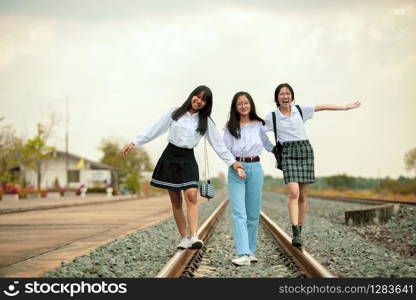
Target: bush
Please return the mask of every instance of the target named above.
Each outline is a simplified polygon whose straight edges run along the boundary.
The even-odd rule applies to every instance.
[[[326,177],[325,180],[326,184],[331,188],[338,190],[343,190],[354,187],[355,179],[356,178],[343,174],[342,175],[338,175]]]
[[[140,184],[138,176],[135,174],[131,174],[126,178],[125,183],[127,186],[127,187],[132,194],[138,194],[140,191]]]
[[[416,181],[415,179],[411,180],[395,180],[388,178],[383,180],[375,187],[375,191],[379,193],[387,193],[400,194],[405,195],[416,194]]]
[[[91,188],[88,188],[87,193],[106,193],[106,188],[100,187],[95,187]]]
[[[31,185],[29,185],[29,186],[25,188],[19,192],[19,197],[22,198],[27,198],[27,195],[30,194],[40,194],[40,191],[36,189]]]
[[[56,178],[54,182],[54,183],[53,187],[49,188],[48,187],[48,192],[57,192],[61,194],[61,196],[63,195],[65,190],[64,188],[60,186],[59,182],[60,181]]]
[[[48,190],[43,189],[39,190],[40,193],[42,198],[46,198],[47,196],[47,191]]]
[[[19,189],[18,185],[17,185],[13,183],[3,183],[2,186],[2,190],[4,194],[19,194]]]

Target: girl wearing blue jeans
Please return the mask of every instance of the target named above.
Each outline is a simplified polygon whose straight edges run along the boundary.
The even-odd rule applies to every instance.
[[[229,119],[226,126],[223,139],[226,146],[234,156],[236,160],[241,162],[245,169],[239,168],[237,173],[231,168],[229,168],[228,175],[228,183],[229,197],[231,200],[231,211],[235,244],[238,257],[232,260],[232,263],[238,266],[245,265],[250,265],[251,262],[257,262],[257,258],[254,255],[256,248],[256,243],[261,203],[263,182],[264,176],[259,156],[262,152],[264,147],[267,151],[272,151],[273,145],[269,140],[264,131],[264,120],[257,116],[254,103],[251,96],[246,92],[239,92],[233,96]]]

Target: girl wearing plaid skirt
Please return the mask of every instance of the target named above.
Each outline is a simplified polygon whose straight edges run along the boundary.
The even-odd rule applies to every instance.
[[[212,108],[212,92],[207,86],[200,86],[193,90],[181,107],[172,109],[163,115],[161,119],[146,129],[121,150],[121,156],[127,155],[132,149],[142,146],[161,135],[169,130],[168,139],[169,143],[159,159],[152,176],[151,185],[168,190],[172,206],[173,215],[182,239],[177,247],[183,249],[187,248],[198,249],[204,245],[197,235],[198,217],[197,195],[199,178],[198,166],[194,156],[193,148],[197,146],[201,138],[205,136],[218,155],[228,166],[232,166],[236,170],[243,167],[226,148],[210,116]],[[187,223],[182,208],[182,189],[187,206],[187,216],[190,236],[187,231]]]
[[[308,120],[312,118],[315,112],[326,110],[347,110],[357,108],[362,104],[359,101],[343,106],[327,104],[321,105],[294,105],[295,96],[292,87],[286,83],[278,85],[275,91],[275,101],[278,108],[274,111],[276,123],[276,131],[277,139],[281,145],[280,160],[279,164],[283,172],[285,184],[287,184],[289,191],[289,198],[288,205],[290,218],[292,225],[292,245],[297,247],[302,246],[301,233],[307,208],[307,191],[309,183],[315,182],[314,167],[314,153],[305,131],[304,123]],[[267,131],[274,131],[273,118],[273,113],[269,113],[265,118]]]
[[[261,203],[263,182],[264,177],[259,155],[263,152],[263,148],[269,151],[273,150],[273,145],[269,140],[265,132],[264,121],[257,115],[254,103],[251,96],[246,92],[237,92],[233,98],[230,111],[230,115],[224,133],[223,139],[226,146],[238,161],[244,165],[244,169],[239,169],[243,178],[239,178],[235,172],[230,167],[228,174],[228,184],[229,196],[231,203],[231,212],[235,245],[238,257],[233,259],[232,263],[238,266],[245,265],[250,265],[251,262],[258,262],[255,256],[258,226],[259,220]]]

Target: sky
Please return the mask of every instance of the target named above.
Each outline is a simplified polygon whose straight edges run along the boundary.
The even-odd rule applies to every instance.
[[[203,84],[209,86],[213,93],[213,119],[221,133],[227,119],[233,95],[240,90],[252,94],[259,115],[263,117],[275,108],[273,97],[276,86],[286,81],[294,88],[296,104],[333,104],[342,105],[359,100],[363,106],[356,110],[318,112],[305,126],[315,152],[315,170],[317,177],[341,174],[369,177],[415,176],[405,169],[403,159],[406,151],[416,147],[416,98],[415,78],[416,73],[416,0],[319,1],[140,1],[74,0],[70,1],[36,0],[20,1],[0,0],[0,112],[0,126],[12,124],[20,136],[28,138],[35,134],[37,123],[47,121],[50,114],[57,114],[61,120],[49,142],[61,150],[65,150],[65,107],[68,100],[69,112],[69,152],[97,161],[101,156],[98,146],[103,138],[121,140],[127,143],[171,108],[180,106],[196,86]],[[167,142],[166,134],[144,145],[155,165]],[[274,156],[266,152],[260,155],[265,174],[282,178],[282,173],[275,168]],[[210,171],[212,176],[228,171],[226,166],[209,146]],[[203,142],[194,150],[203,175]]]

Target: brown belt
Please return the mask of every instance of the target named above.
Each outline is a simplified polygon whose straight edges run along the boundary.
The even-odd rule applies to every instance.
[[[237,162],[238,161],[247,162],[256,162],[260,161],[260,157],[258,156],[254,157],[243,157],[245,158],[240,157],[236,157]]]

